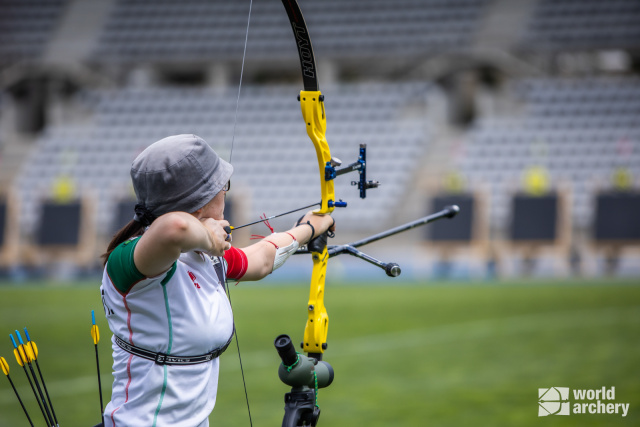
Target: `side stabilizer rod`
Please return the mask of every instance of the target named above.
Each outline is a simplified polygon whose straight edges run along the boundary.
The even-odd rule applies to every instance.
[[[398,277],[401,273],[401,269],[399,265],[395,263],[385,263],[374,258],[360,251],[354,247],[350,245],[343,245],[334,247],[334,253],[329,257],[337,255],[341,253],[347,253],[354,256],[362,259],[385,270],[386,274],[390,277]]]

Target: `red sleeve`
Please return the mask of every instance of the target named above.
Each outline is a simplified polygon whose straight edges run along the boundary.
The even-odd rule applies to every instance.
[[[224,258],[228,265],[227,274],[227,278],[238,280],[242,278],[246,272],[248,267],[248,263],[246,254],[242,250],[232,247],[225,252]]]

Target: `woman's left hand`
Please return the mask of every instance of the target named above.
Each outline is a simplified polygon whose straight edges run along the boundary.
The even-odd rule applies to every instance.
[[[312,226],[315,232],[315,234],[309,239],[318,237],[328,231],[335,232],[335,220],[328,214],[321,215],[315,214],[311,211],[303,216],[297,224],[303,224],[309,222]]]

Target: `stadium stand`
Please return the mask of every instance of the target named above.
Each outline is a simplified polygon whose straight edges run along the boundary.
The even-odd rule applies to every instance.
[[[559,79],[541,78],[514,82],[513,89],[523,104],[521,114],[480,121],[470,133],[460,168],[473,181],[485,182],[491,189],[492,207],[491,219],[495,227],[505,223],[509,213],[509,192],[515,192],[514,184],[522,181],[524,172],[529,166],[541,165],[549,171],[553,185],[569,185],[572,192],[572,208],[577,226],[586,227],[592,222],[593,190],[608,181],[618,166],[628,166],[636,176],[640,171],[640,81],[636,78],[611,78]]]
[[[640,3],[635,0],[611,0],[607,1],[589,0],[539,0],[521,42],[522,47],[529,50],[542,50],[563,51],[637,47],[640,42]]]
[[[64,11],[67,0],[5,0],[0,2],[0,68],[18,62],[36,61],[40,59],[55,29],[57,23]]]
[[[556,256],[561,258],[599,256],[599,194],[614,190],[638,191],[640,169],[640,80],[637,72],[640,47],[640,4],[637,0],[401,0],[392,2],[379,0],[300,0],[312,37],[319,68],[330,77],[320,79],[329,115],[327,134],[333,155],[348,163],[355,160],[359,143],[368,143],[368,177],[383,184],[360,201],[347,176],[336,180],[336,193],[349,202],[349,209],[336,211],[341,232],[363,233],[422,215],[432,199],[445,194],[425,187],[428,180],[450,173],[461,176],[459,194],[473,195],[474,221],[452,231],[470,233],[472,246],[481,239],[482,255],[471,255],[484,262],[499,258],[501,246],[511,247],[510,226],[515,214],[512,199],[525,188],[541,197],[550,193],[566,199],[568,216],[557,231],[568,234]],[[288,21],[279,1],[253,2],[245,72],[236,124],[237,85],[250,3],[219,0],[93,0],[97,8],[81,0],[0,0],[0,155],[5,154],[1,183],[15,166],[7,165],[8,153],[22,153],[34,137],[32,151],[11,183],[20,201],[17,227],[25,238],[37,238],[40,205],[54,194],[52,183],[68,183],[67,196],[94,198],[95,231],[81,231],[104,241],[129,215],[132,193],[128,172],[131,160],[151,142],[175,133],[196,133],[204,138],[235,167],[231,196],[238,222],[249,221],[312,203],[318,179],[315,154],[302,125],[296,94],[301,89],[296,52]],[[432,245],[442,260],[450,256],[451,235],[445,225],[415,245]],[[613,51],[621,61],[613,67],[600,65],[600,56]],[[291,218],[273,220],[274,226],[289,225]],[[638,267],[620,270],[640,275]],[[639,247],[633,238],[626,247]]]
[[[349,58],[384,54],[391,55],[427,54],[460,49],[470,45],[486,0],[403,0],[391,2],[383,1],[334,0],[318,2],[299,1],[309,26],[314,29],[314,48],[323,56]],[[168,62],[211,59],[220,60],[237,58],[242,54],[248,9],[248,3],[204,0],[175,1],[165,0],[151,2],[131,0],[119,0],[112,12],[91,60],[97,62]],[[252,58],[269,59],[295,56],[289,25],[279,2],[254,2],[251,29],[247,55]]]
[[[543,78],[516,80],[509,85],[518,106],[512,113],[498,117],[482,119],[470,130],[459,164],[459,169],[474,186],[489,189],[491,204],[490,219],[495,241],[500,242],[499,235],[509,236],[508,227],[514,215],[512,197],[524,187],[527,172],[538,168],[547,175],[549,188],[567,192],[571,218],[560,229],[570,228],[568,232],[587,230],[592,226],[594,219],[595,193],[600,190],[611,188],[612,178],[619,168],[626,168],[632,177],[640,175],[640,97],[640,81],[635,77],[599,77],[595,78]],[[567,238],[554,244],[558,256],[567,263],[574,256],[579,240],[571,242]],[[500,254],[515,254],[512,243],[498,244]],[[535,259],[533,245],[525,245],[529,248],[527,257]],[[565,265],[552,267],[563,271],[569,268]],[[581,249],[581,258],[588,258]]]
[[[95,109],[93,124],[49,130],[37,143],[38,148],[27,162],[17,182],[24,199],[22,215],[27,232],[33,232],[36,218],[34,214],[38,201],[48,190],[52,180],[61,176],[71,176],[78,184],[80,193],[95,192],[98,196],[98,211],[99,233],[106,234],[117,210],[115,203],[130,194],[129,166],[134,157],[149,144],[170,134],[195,133],[209,141],[225,158],[229,159],[234,123],[235,90],[165,89],[96,91],[86,94],[86,102]],[[420,117],[403,118],[402,112],[410,108],[415,112],[428,93],[429,85],[422,84],[338,85],[324,90],[331,113],[327,134],[337,157],[349,163],[357,158],[359,143],[367,143],[369,148],[368,159],[370,173],[384,185],[371,194],[365,203],[358,203],[356,190],[350,187],[350,180],[336,180],[341,195],[351,195],[354,207],[341,214],[341,220],[347,227],[362,228],[362,218],[385,220],[390,213],[382,209],[389,199],[402,192],[427,145],[425,128]],[[314,202],[308,199],[309,189],[316,189],[318,176],[316,155],[302,125],[296,95],[298,87],[247,87],[243,95],[250,100],[239,113],[234,144],[233,164],[235,168],[233,189],[251,188],[252,218],[258,218],[264,211],[270,215]]]

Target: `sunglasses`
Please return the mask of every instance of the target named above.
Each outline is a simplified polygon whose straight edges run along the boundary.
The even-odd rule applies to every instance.
[[[230,181],[230,179],[224,187],[223,187],[222,191],[227,192],[230,190],[230,185],[231,187]]]

